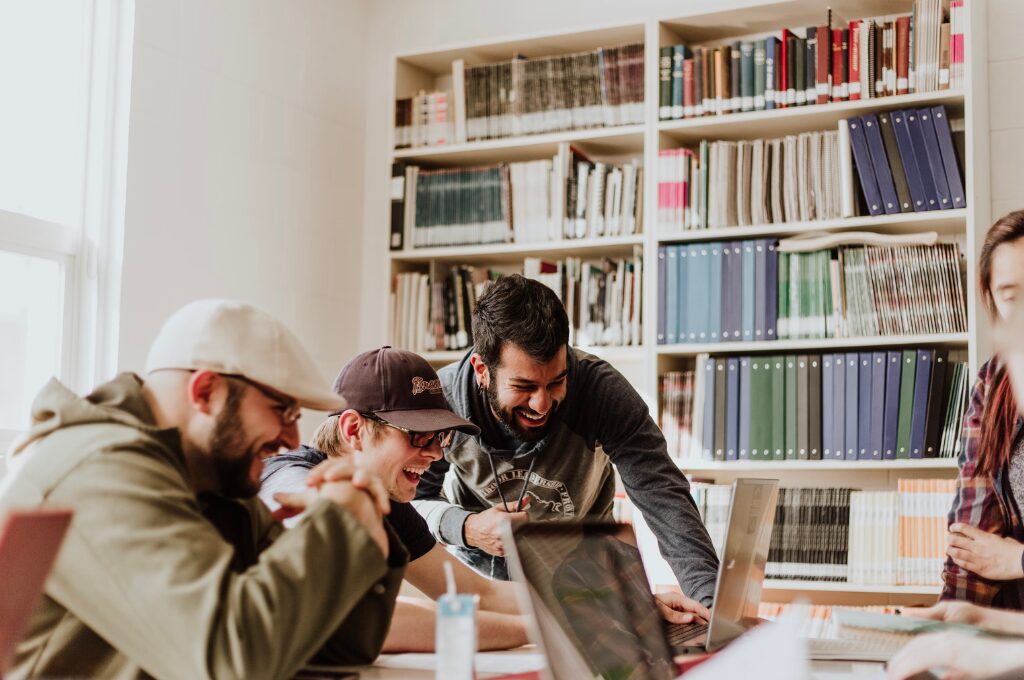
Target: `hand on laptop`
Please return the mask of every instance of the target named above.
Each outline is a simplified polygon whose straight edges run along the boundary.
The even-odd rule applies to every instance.
[[[945,676],[965,679],[984,678],[1011,671],[1024,664],[1024,642],[981,637],[955,632],[942,632],[918,636],[901,649],[886,665],[889,680],[904,680],[929,669],[938,668],[945,670]]]
[[[656,603],[663,618],[670,623],[682,624],[694,622],[701,623],[707,623],[710,618],[710,611],[700,603],[678,592],[668,591],[655,594]]]
[[[907,608],[902,610],[903,615],[953,623],[959,623],[973,625],[1001,632],[1024,635],[1024,613],[980,606],[966,601],[956,600],[943,600],[932,606],[924,608]]]
[[[513,525],[527,521],[528,517],[526,512],[531,496],[525,496],[518,512],[506,512],[503,506],[494,506],[482,512],[470,514],[467,518],[464,525],[465,540],[467,545],[478,548],[492,555],[501,556],[505,554],[502,539],[502,528],[506,522],[511,521]]]

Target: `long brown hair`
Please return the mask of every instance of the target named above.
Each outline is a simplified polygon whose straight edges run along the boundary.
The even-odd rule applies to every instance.
[[[1012,453],[1013,437],[1018,415],[1018,411],[1005,367],[1002,362],[998,362],[997,367],[987,391],[981,421],[978,457],[978,474],[993,476],[1009,462]],[[1007,214],[995,222],[987,233],[979,258],[979,289],[990,319],[998,323],[999,317],[991,287],[992,261],[995,250],[1001,245],[1024,238],[1024,210],[1018,210]]]

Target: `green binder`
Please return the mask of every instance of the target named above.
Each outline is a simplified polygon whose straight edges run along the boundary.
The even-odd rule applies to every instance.
[[[903,367],[901,372],[896,459],[908,459],[910,455],[910,441],[917,354],[915,350],[905,350],[902,354]]]

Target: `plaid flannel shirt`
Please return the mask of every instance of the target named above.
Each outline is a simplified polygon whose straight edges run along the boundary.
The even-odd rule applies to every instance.
[[[955,498],[948,516],[948,523],[964,523],[1001,536],[1010,536],[1024,543],[1024,526],[1007,479],[1007,470],[1001,470],[993,477],[977,475],[980,429],[987,395],[998,367],[996,360],[989,360],[980,369],[967,411],[962,434],[962,446],[958,461],[959,471]],[[1018,609],[1024,604],[1024,579],[1007,582],[987,579],[960,567],[947,557],[943,573],[943,588],[940,598],[965,600],[984,605],[996,605]],[[1021,422],[1018,418],[1015,441],[1020,434]]]

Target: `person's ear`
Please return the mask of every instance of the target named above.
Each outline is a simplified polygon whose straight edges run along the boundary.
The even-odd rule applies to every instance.
[[[488,388],[490,379],[489,370],[479,353],[473,353],[470,359],[476,378],[476,381],[479,388],[484,389]]]
[[[349,448],[353,450],[361,450],[362,426],[362,416],[356,411],[352,409],[347,409],[340,414],[338,421],[339,435],[342,441],[346,443]]]
[[[207,370],[200,370],[192,373],[188,380],[187,389],[188,398],[192,407],[202,413],[208,415],[212,414],[214,410],[214,403],[217,399],[219,390],[226,387],[226,380],[215,372]]]

